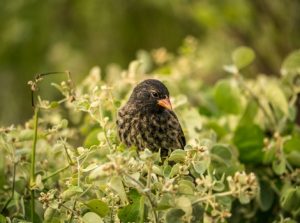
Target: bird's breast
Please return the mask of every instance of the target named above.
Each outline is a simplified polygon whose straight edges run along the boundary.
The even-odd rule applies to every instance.
[[[167,149],[170,147],[176,147],[177,145],[179,130],[182,131],[178,121],[175,116],[168,112],[164,112],[157,114],[145,113],[139,112],[131,113],[127,113],[121,110],[118,115],[117,123],[119,136],[122,142],[123,142],[128,146],[136,145],[138,149],[142,150],[146,148],[156,151],[160,149]]]

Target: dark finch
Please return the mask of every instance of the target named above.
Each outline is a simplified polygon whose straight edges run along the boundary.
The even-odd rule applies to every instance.
[[[128,146],[135,146],[140,150],[147,148],[153,151],[161,150],[163,154],[167,154],[171,149],[183,149],[185,145],[185,138],[179,122],[176,115],[172,110],[172,107],[169,98],[169,92],[165,85],[160,81],[152,79],[149,79],[142,82],[135,87],[127,103],[118,112],[117,123],[119,139]]]

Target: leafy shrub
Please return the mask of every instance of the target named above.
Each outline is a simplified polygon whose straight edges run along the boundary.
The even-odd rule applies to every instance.
[[[160,49],[150,54],[145,53],[141,61],[133,61],[125,72],[111,66],[103,76],[99,68],[93,68],[85,80],[75,86],[67,72],[66,81],[53,85],[62,95],[62,99],[50,102],[38,96],[35,103],[34,117],[22,126],[13,126],[2,128],[0,134],[0,204],[1,209],[0,222],[28,222],[32,219],[37,222],[214,222],[296,222],[300,215],[300,168],[300,129],[295,123],[297,115],[296,101],[299,90],[298,76],[300,72],[299,50],[290,55],[283,63],[280,78],[268,77],[261,75],[251,79],[245,78],[241,73],[255,58],[254,51],[245,47],[238,48],[232,55],[233,64],[223,67],[229,74],[227,78],[220,80],[212,87],[201,83],[201,59],[198,55],[197,44],[194,39],[188,38],[177,56],[171,55],[166,50]],[[159,155],[148,150],[138,151],[134,148],[127,148],[117,139],[115,122],[117,108],[126,101],[133,86],[141,80],[148,77],[162,79],[170,89],[174,108],[180,119],[189,142],[184,150],[175,150],[163,161]],[[47,76],[43,75],[30,82],[32,91],[36,93],[40,82]],[[146,75],[149,63],[155,63],[156,68]]]

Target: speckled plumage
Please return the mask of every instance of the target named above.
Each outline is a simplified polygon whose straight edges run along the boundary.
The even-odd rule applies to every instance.
[[[179,122],[174,112],[169,107],[169,109],[164,106],[159,105],[158,101],[165,101],[169,102],[169,93],[166,87],[158,80],[149,79],[142,82],[135,87],[128,101],[118,112],[117,122],[118,132],[120,140],[128,146],[135,146],[140,150],[147,148],[153,151],[158,151],[160,148],[164,155],[169,151],[175,149],[183,149],[185,145],[185,138]]]

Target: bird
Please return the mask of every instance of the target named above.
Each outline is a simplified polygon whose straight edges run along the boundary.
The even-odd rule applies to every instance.
[[[172,108],[167,87],[160,81],[155,79],[146,79],[137,85],[133,90],[126,104],[118,110],[117,117],[117,130],[120,141],[129,147],[135,146],[139,150],[145,150],[146,148],[154,152],[160,151],[162,156],[167,156],[172,151],[176,149],[183,149],[186,144],[186,140],[182,129],[178,119]]]

